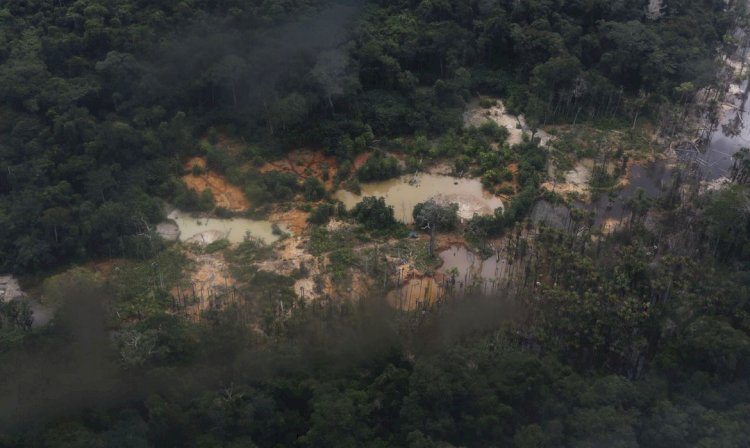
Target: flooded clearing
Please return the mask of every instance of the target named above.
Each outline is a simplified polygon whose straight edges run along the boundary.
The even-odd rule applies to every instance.
[[[674,170],[673,166],[664,161],[657,161],[644,164],[638,163],[631,164],[628,169],[625,186],[615,194],[611,196],[605,193],[600,194],[595,202],[590,205],[596,214],[594,225],[601,227],[606,231],[612,229],[628,215],[627,206],[628,200],[636,197],[639,190],[643,190],[644,198],[653,199],[660,197],[670,184]]]
[[[720,122],[715,131],[711,134],[709,142],[704,152],[694,159],[701,166],[705,179],[711,181],[728,175],[734,161],[733,157],[741,148],[750,146],[750,129],[746,125],[750,117],[750,112],[746,107],[750,85],[748,81],[744,81],[741,86],[736,86],[734,93],[730,87],[729,92],[732,99],[732,107],[725,110]]]
[[[469,250],[464,246],[454,246],[449,249],[441,252],[439,255],[443,262],[439,272],[446,276],[453,283],[454,280],[460,287],[495,281],[503,276],[507,269],[507,261],[501,257],[494,255],[484,260],[480,256]]]
[[[750,146],[750,129],[746,124],[750,118],[750,110],[746,107],[750,92],[750,83],[742,72],[750,60],[750,55],[744,48],[728,56],[723,62],[732,73],[732,77],[719,98],[720,106],[717,111],[719,118],[716,124],[715,117],[709,116],[703,117],[704,122],[701,127],[705,126],[710,133],[705,141],[700,141],[697,146],[694,141],[677,149],[679,159],[692,162],[699,166],[704,179],[708,185],[718,186],[722,184],[715,180],[729,177],[731,169],[734,163],[734,156],[741,148]],[[698,134],[698,140],[705,138],[702,128]],[[747,39],[745,33],[740,33],[742,39]],[[708,104],[709,99],[703,101]]]
[[[627,204],[629,200],[636,197],[640,188],[645,199],[657,199],[670,187],[675,166],[665,160],[633,162],[628,165],[626,174],[618,179],[617,184],[611,191],[601,191],[593,196],[589,184],[594,163],[593,159],[583,159],[576,163],[574,169],[565,173],[563,182],[549,181],[542,184],[543,189],[568,196],[568,204],[594,213],[594,227],[599,227],[605,232],[609,232],[618,227],[629,214]],[[544,221],[547,225],[560,229],[566,229],[572,221],[568,207],[564,205],[554,205],[545,201],[539,201],[532,211],[532,220],[537,223]]]
[[[555,229],[562,230],[566,229],[570,226],[571,220],[571,214],[569,208],[563,204],[554,204],[546,200],[539,200],[534,206],[531,213],[531,219],[535,224],[544,225]]]
[[[508,278],[510,274],[510,267],[506,259],[497,254],[485,259],[461,245],[456,245],[439,253],[442,264],[433,276],[425,276],[409,279],[399,288],[390,292],[387,296],[387,300],[390,305],[403,310],[413,310],[422,307],[428,307],[443,299],[464,296],[468,294],[488,294],[498,291],[503,285],[503,280]]]
[[[474,214],[485,215],[492,214],[497,207],[503,209],[503,203],[501,199],[483,190],[481,183],[478,179],[469,179],[431,174],[420,174],[416,175],[406,175],[399,178],[380,182],[366,183],[361,184],[361,194],[356,194],[341,189],[335,193],[336,199],[341,200],[349,210],[367,196],[383,197],[386,203],[394,208],[396,219],[407,224],[413,223],[412,211],[415,205],[433,198],[439,202],[454,203],[459,204],[459,216],[464,220],[470,219]]]
[[[204,245],[226,238],[232,244],[243,242],[246,234],[270,244],[278,240],[280,236],[273,233],[273,224],[269,221],[240,218],[222,219],[211,217],[198,217],[176,209],[169,213],[168,218],[175,224],[163,223],[157,226],[157,231],[166,238],[175,235],[174,225],[177,227],[178,240],[185,242],[196,243]],[[288,231],[283,224],[278,227],[284,232]]]

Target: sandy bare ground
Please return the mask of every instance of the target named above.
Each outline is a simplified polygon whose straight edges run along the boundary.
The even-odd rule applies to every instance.
[[[589,159],[585,159],[578,162],[573,169],[565,173],[565,178],[564,182],[547,181],[541,185],[543,189],[565,195],[573,193],[578,195],[582,198],[589,198],[589,183],[591,176],[593,165],[593,161]]]
[[[195,235],[184,241],[189,244],[197,244],[201,246],[206,246],[217,241],[227,238],[227,233],[219,230],[206,230]]]
[[[524,135],[531,136],[531,131],[528,126],[523,115],[516,116],[508,113],[502,101],[496,98],[488,97],[480,97],[472,100],[464,113],[464,124],[468,127],[478,127],[487,122],[494,122],[500,126],[504,127],[509,131],[508,144],[513,145],[522,143]],[[540,139],[540,144],[545,147],[552,138],[552,136],[542,130],[537,130],[535,137]],[[491,100],[495,102],[493,106],[486,108],[481,107],[480,103],[483,98]]]
[[[276,273],[280,275],[291,276],[294,272],[299,270],[303,265],[307,271],[307,275],[303,278],[295,280],[294,290],[297,295],[307,300],[311,300],[319,297],[319,295],[315,290],[315,286],[314,277],[320,274],[320,261],[305,251],[306,239],[296,236],[284,240],[278,244],[277,248],[272,258],[263,261],[257,264],[258,269],[263,271]]]
[[[309,216],[309,213],[295,208],[284,210],[276,208],[270,215],[268,219],[272,222],[278,224],[284,224],[294,235],[302,235],[308,228],[307,220]]]
[[[244,211],[248,209],[250,204],[240,188],[231,184],[222,176],[216,173],[208,171],[199,176],[195,176],[191,173],[186,174],[182,179],[188,187],[199,193],[209,188],[212,192],[217,206],[221,207],[234,211]],[[202,157],[194,157],[187,162],[185,166],[186,170],[191,170],[195,166],[199,166],[205,169],[206,165],[206,160]]]
[[[494,122],[500,126],[505,127],[509,132],[509,136],[507,141],[510,145],[521,143],[523,138],[525,123],[522,117],[518,117],[507,113],[506,109],[500,100],[495,99],[495,105],[489,108],[483,108],[480,104],[480,97],[471,101],[464,115],[464,125],[471,127],[478,127],[487,122]]]

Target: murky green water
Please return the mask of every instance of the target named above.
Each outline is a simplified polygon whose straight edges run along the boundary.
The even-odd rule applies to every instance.
[[[220,239],[226,239],[232,244],[242,242],[247,234],[270,244],[278,240],[280,236],[273,234],[272,223],[269,221],[240,218],[224,219],[201,217],[197,217],[179,210],[173,210],[167,217],[177,224],[179,235],[179,240],[207,244]],[[282,224],[281,230],[289,232]]]

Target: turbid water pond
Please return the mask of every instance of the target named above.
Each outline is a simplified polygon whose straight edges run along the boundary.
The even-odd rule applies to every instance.
[[[496,208],[503,208],[503,203],[501,199],[483,190],[481,183],[478,179],[457,178],[449,176],[430,174],[419,174],[415,175],[406,175],[399,178],[380,182],[367,183],[361,184],[361,194],[356,194],[341,189],[335,193],[336,199],[342,201],[349,210],[367,196],[383,197],[388,205],[393,206],[396,218],[400,221],[409,224],[413,222],[412,212],[415,205],[433,198],[442,202],[459,204],[459,216],[465,220],[469,219],[475,214],[484,215],[493,213]]]
[[[505,258],[495,255],[485,259],[469,250],[464,246],[455,245],[439,253],[442,264],[432,277],[412,278],[386,297],[391,305],[400,309],[411,310],[424,306],[432,305],[438,300],[450,297],[459,297],[474,294],[486,294],[498,291],[503,285],[502,279],[508,279],[509,271],[509,266]]]
[[[157,228],[158,233],[167,239],[178,239],[185,242],[193,242],[201,244],[209,244],[217,240],[226,239],[233,244],[242,242],[247,234],[270,244],[278,240],[280,236],[273,233],[273,224],[269,221],[240,218],[223,219],[197,216],[175,209],[169,213],[168,217],[172,222],[161,223]],[[279,225],[280,230],[288,232],[284,225]]]

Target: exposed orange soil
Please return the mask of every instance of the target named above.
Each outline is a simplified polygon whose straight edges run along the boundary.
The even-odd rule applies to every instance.
[[[272,212],[268,219],[272,222],[284,224],[294,235],[302,235],[308,226],[307,223],[307,219],[310,213],[294,208],[291,209],[284,211],[278,209]]]
[[[248,209],[250,204],[239,187],[231,184],[222,176],[216,173],[207,170],[205,173],[199,176],[195,176],[191,173],[186,174],[182,179],[188,187],[199,193],[207,189],[211,189],[217,206],[221,207],[234,211],[243,211]],[[193,157],[185,165],[186,170],[191,170],[193,166],[206,167],[206,160],[202,157]]]
[[[320,151],[316,151],[309,149],[300,149],[289,152],[286,158],[276,161],[267,163],[259,169],[263,173],[273,171],[277,171],[294,173],[303,180],[313,176],[325,184],[326,189],[330,190],[334,189],[333,180],[337,172],[337,166],[335,157],[330,155],[325,155]],[[328,180],[324,180],[324,173],[328,172]]]

